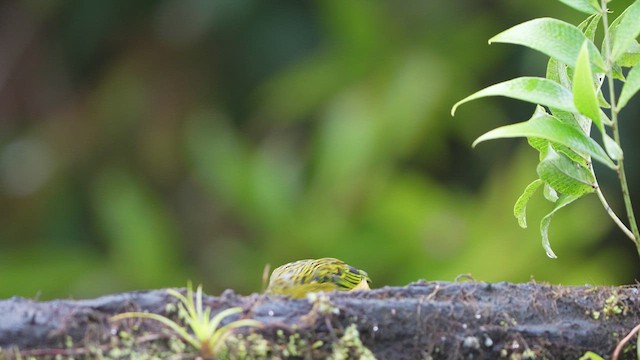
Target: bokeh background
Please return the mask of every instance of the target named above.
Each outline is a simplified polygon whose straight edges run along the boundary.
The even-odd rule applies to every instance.
[[[245,294],[262,290],[264,268],[307,257],[337,257],[369,272],[376,286],[401,285],[420,279],[449,281],[467,272],[481,281],[542,281],[564,284],[633,284],[640,264],[634,246],[610,221],[594,195],[583,199],[558,213],[549,231],[558,260],[548,259],[540,245],[538,222],[553,206],[538,195],[529,206],[529,229],[521,230],[512,215],[512,204],[535,175],[537,154],[521,140],[501,140],[470,147],[474,138],[499,125],[526,120],[534,107],[518,101],[494,98],[463,105],[454,118],[448,113],[454,102],[485,86],[520,75],[544,75],[546,58],[521,47],[486,43],[491,36],[515,24],[535,17],[552,16],[577,24],[584,16],[552,0],[363,1],[359,0],[190,0],[0,1],[0,298],[16,295],[42,299],[95,296],[119,291],[186,285],[187,279],[203,284],[207,293],[218,294],[228,287]],[[638,142],[638,105],[623,111],[623,138],[632,193],[639,205]],[[624,215],[615,176],[603,169],[600,179],[615,210]],[[618,12],[632,1],[615,0],[610,7]]]

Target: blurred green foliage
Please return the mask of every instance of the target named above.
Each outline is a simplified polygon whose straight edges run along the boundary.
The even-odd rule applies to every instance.
[[[534,108],[519,102],[499,99],[469,105],[452,119],[448,112],[453,103],[478,88],[519,75],[544,75],[545,58],[529,50],[486,43],[489,37],[510,26],[533,17],[554,16],[577,24],[583,16],[553,0],[356,1],[158,0],[132,1],[21,1],[0,3],[0,167],[0,296],[85,297],[126,290],[184,285],[187,279],[204,284],[210,294],[230,287],[243,294],[261,290],[263,267],[311,257],[337,257],[370,273],[374,287],[406,284],[417,279],[450,280],[465,272],[482,281],[546,281],[567,284],[612,284],[632,282],[638,270],[633,244],[615,230],[593,196],[558,214],[551,229],[552,244],[560,259],[549,260],[542,249],[536,225],[521,231],[512,215],[512,205],[523,187],[535,178],[535,153],[524,142],[502,141],[470,149],[471,141],[490,128],[527,118]],[[638,145],[623,139],[632,189],[638,205]],[[541,198],[528,205],[532,224],[550,209]],[[624,118],[639,117],[637,105],[624,114],[622,126],[637,134],[638,122],[626,124]],[[631,2],[615,0],[613,10],[622,8]]]

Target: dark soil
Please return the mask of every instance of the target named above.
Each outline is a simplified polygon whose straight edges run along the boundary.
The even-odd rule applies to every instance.
[[[366,292],[329,293],[329,301],[296,300],[258,295],[241,296],[228,289],[219,297],[205,296],[204,301],[216,313],[227,308],[238,306],[245,310],[240,317],[256,319],[264,324],[260,329],[241,328],[225,356],[232,358],[280,357],[323,359],[340,351],[356,358],[367,350],[342,336],[352,323],[357,327],[362,345],[370,350],[378,359],[578,359],[589,350],[608,359],[622,338],[640,322],[639,287],[568,287],[542,284],[420,282],[403,287],[387,287]],[[163,290],[152,290],[111,295],[89,300],[60,300],[39,302],[17,297],[0,301],[0,359],[30,356],[50,358],[60,355],[76,358],[95,358],[99,353],[115,358],[134,358],[138,355],[153,352],[176,353],[175,339],[171,342],[171,334],[164,326],[153,320],[132,319],[114,322],[109,320],[112,315],[133,310],[140,310],[162,314],[175,318],[175,314],[166,314],[167,305],[177,301]],[[635,359],[635,339],[625,346],[621,359]],[[186,347],[176,358],[196,358],[194,350]],[[269,346],[257,349],[256,338]]]

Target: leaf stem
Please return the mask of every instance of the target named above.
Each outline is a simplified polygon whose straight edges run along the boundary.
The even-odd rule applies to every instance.
[[[599,186],[597,186],[596,191],[597,195],[605,209],[608,214],[612,219],[618,226],[632,241],[636,242],[633,232],[627,227],[615,213],[611,207],[610,207]]]
[[[606,75],[608,79],[609,101],[611,105],[611,125],[614,141],[620,146],[621,144],[617,117],[619,110],[616,103],[616,98],[614,86],[613,67],[612,61],[611,42],[609,31],[609,24],[608,24],[606,0],[601,0],[601,7],[604,32],[604,39],[603,48],[605,59]],[[623,230],[626,229],[625,233],[633,240],[640,256],[640,232],[637,225],[634,213],[624,167],[624,159],[621,157],[617,162],[617,172],[620,183],[626,211],[632,233],[629,234],[627,227],[621,227]],[[602,194],[598,187],[598,193],[600,197]],[[604,206],[610,211],[609,205]],[[601,202],[605,198],[601,196]],[[615,222],[620,226],[621,220],[620,223]],[[605,200],[602,204],[606,204]]]

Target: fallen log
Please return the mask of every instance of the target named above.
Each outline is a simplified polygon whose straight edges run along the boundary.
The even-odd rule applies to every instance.
[[[264,324],[259,328],[242,328],[227,340],[228,345],[221,357],[260,357],[325,358],[340,353],[349,357],[374,356],[380,359],[535,359],[578,359],[588,351],[609,357],[620,340],[640,322],[640,304],[637,286],[618,287],[562,286],[535,283],[429,282],[420,281],[404,287],[386,287],[365,292],[335,293],[299,300],[255,294],[243,297],[228,289],[219,297],[203,296],[203,303],[212,308],[212,315],[230,307],[240,307],[244,310],[238,317],[255,319]],[[59,355],[81,358],[123,350],[123,334],[127,334],[130,347],[129,353],[151,351],[150,344],[160,342],[167,344],[162,351],[176,351],[168,342],[171,334],[165,327],[151,320],[131,319],[124,321],[110,321],[113,315],[133,310],[157,313],[176,319],[169,305],[177,303],[164,289],[116,294],[88,300],[58,300],[41,302],[16,297],[0,301],[0,359],[29,356],[52,358]],[[635,341],[630,341],[623,349],[620,358],[635,358]]]

